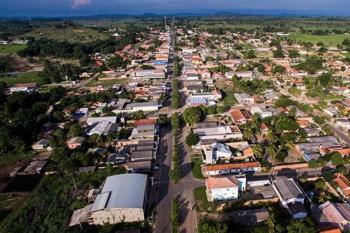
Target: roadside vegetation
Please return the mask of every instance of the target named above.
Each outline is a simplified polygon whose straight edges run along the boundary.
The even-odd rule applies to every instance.
[[[172,162],[172,168],[170,172],[170,176],[172,180],[176,183],[181,179],[182,175],[181,162],[179,144],[178,138],[179,138],[180,129],[181,125],[181,121],[180,116],[176,113],[172,116],[171,121],[172,126],[174,141],[173,147]]]

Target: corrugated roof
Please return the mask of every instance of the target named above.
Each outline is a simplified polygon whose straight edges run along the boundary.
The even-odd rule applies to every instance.
[[[103,187],[102,192],[103,193],[107,192],[111,192],[110,196],[107,203],[105,207],[106,209],[119,208],[143,208],[146,189],[147,179],[147,175],[141,174],[119,174],[121,175],[116,175],[108,177],[107,178]]]
[[[275,185],[280,194],[285,201],[291,199],[298,198],[302,198],[304,197],[302,193],[293,179],[278,179],[274,181],[274,183]]]
[[[103,210],[106,206],[108,199],[110,196],[111,192],[105,192],[97,195],[94,203],[93,204],[91,211],[93,212],[101,210]]]

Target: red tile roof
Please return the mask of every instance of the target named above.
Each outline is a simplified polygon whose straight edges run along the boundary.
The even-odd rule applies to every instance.
[[[347,177],[346,177],[342,174],[338,173],[337,175],[336,173],[336,179],[335,177],[334,181],[339,187],[342,191],[345,196],[350,196],[350,182]]]
[[[207,188],[210,190],[212,189],[227,188],[236,187],[238,186],[238,182],[235,176],[219,176],[217,177],[208,177],[206,181]]]
[[[246,119],[245,118],[243,114],[240,110],[232,110],[230,113],[231,116],[234,121],[238,121]]]
[[[142,119],[138,120],[135,120],[135,124],[136,126],[145,125],[155,124],[156,123],[156,119]]]

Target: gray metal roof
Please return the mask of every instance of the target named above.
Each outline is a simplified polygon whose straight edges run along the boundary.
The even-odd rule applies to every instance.
[[[146,191],[147,175],[141,174],[121,174],[108,177],[107,178],[101,192],[97,197],[93,206],[96,206],[96,211],[102,208],[100,207],[104,205],[103,209],[122,208],[143,208],[144,204],[144,199]]]
[[[278,179],[274,181],[276,187],[283,199],[285,201],[296,198],[302,198],[304,197],[302,193],[293,179]]]

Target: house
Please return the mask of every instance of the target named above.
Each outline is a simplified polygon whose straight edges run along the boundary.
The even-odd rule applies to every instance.
[[[204,175],[209,176],[214,176],[228,174],[252,173],[256,173],[261,171],[261,166],[259,162],[253,161],[255,162],[243,162],[237,163],[219,164],[205,165],[204,168]]]
[[[80,119],[86,117],[87,117],[88,112],[88,108],[80,108],[74,113],[74,117],[77,119]]]
[[[189,103],[194,102],[192,101],[200,100],[205,101],[209,103],[209,105],[213,105],[219,100],[222,98],[220,91],[215,90],[211,92],[204,92],[192,93],[189,97]]]
[[[149,112],[158,111],[160,106],[157,102],[134,102],[136,103],[131,103],[126,105],[125,110],[127,112],[139,112],[137,111]],[[117,113],[119,113],[120,112],[115,112]],[[112,111],[114,112],[116,111]]]
[[[49,140],[45,139],[42,139],[32,145],[32,149],[35,150],[49,150],[49,151],[53,149],[49,146]]]
[[[126,163],[126,167],[129,172],[136,173],[140,173],[147,174],[151,173],[152,169],[152,161],[150,160],[146,161],[140,161],[130,162]]]
[[[67,141],[67,145],[69,149],[76,149],[80,147],[81,147],[81,146],[85,139],[84,137],[75,137],[71,138],[71,139]]]
[[[319,212],[316,219],[317,223],[321,226],[321,229],[327,227],[339,228],[344,232],[350,230],[350,205],[346,203],[333,203],[329,201],[327,201],[319,206],[318,208],[318,212]]]
[[[350,121],[347,119],[337,119],[335,123],[336,126],[340,128],[345,129],[349,131],[350,129]]]
[[[325,109],[324,110],[324,114],[325,112],[328,116],[333,117],[337,116],[338,112],[339,112],[335,107],[331,106],[330,106]]]
[[[236,176],[230,175],[232,176],[224,176],[208,177],[206,180],[206,192],[208,201],[220,201],[233,200],[238,198],[239,194],[239,192],[245,191],[246,187],[246,177],[244,176]]]
[[[241,71],[239,72],[235,72],[235,74],[238,78],[247,79],[252,79],[253,77],[253,72],[251,71]]]
[[[138,78],[149,79],[163,79],[165,78],[165,74],[163,70],[161,69],[137,69],[139,70],[135,70],[132,74],[132,77]]]
[[[43,171],[47,163],[47,161],[45,160],[35,160],[37,161],[32,161],[23,171],[19,172],[17,172],[17,175],[29,175],[42,174]]]
[[[233,122],[234,123],[238,125],[245,124],[247,123],[247,121],[245,117],[241,111],[242,110],[237,109],[230,111],[231,118]]]
[[[36,89],[37,85],[36,83],[22,83],[20,84],[16,84],[13,86],[9,88],[9,90],[11,94],[17,92],[29,92],[27,93],[34,91]]]
[[[261,106],[263,107],[253,107],[251,108],[251,112],[253,115],[256,114],[260,115],[262,119],[263,118],[270,117],[273,115],[271,111],[270,111],[265,107]]]
[[[246,105],[250,105],[255,103],[254,98],[250,95],[246,93],[241,93],[243,94],[234,94],[234,96],[238,102],[239,104]]]
[[[89,224],[98,225],[115,224],[123,222],[135,222],[144,221],[145,217],[145,211],[147,192],[147,175],[143,174],[118,174],[120,175],[109,176],[105,181],[101,192],[96,197],[94,203],[83,208],[84,212],[81,211],[82,209],[74,211],[69,225],[72,226],[80,223],[84,221],[88,222]],[[76,221],[77,216],[83,221]],[[80,210],[81,215],[77,215]]]
[[[308,215],[304,207],[304,202],[305,198],[303,193],[300,187],[295,183],[294,179],[290,178],[289,178],[280,177],[275,180],[272,181],[272,186],[274,189],[279,199],[281,206],[288,210],[288,211],[291,215],[293,219],[297,219],[304,218]]]
[[[88,136],[91,136],[95,134],[99,135],[103,135],[105,136],[112,132],[116,131],[117,127],[116,124],[112,123],[109,121],[101,121],[97,123],[90,128],[87,133]]]
[[[337,189],[341,194],[343,196],[347,198],[349,198],[350,196],[350,183],[349,179],[342,174],[341,173],[337,173],[335,176],[335,178],[333,180],[337,185],[338,186]]]
[[[105,121],[105,122],[114,123],[112,124],[116,123],[117,117],[113,116],[111,117],[92,117],[88,118],[86,123],[90,126],[95,125],[98,123]]]
[[[155,136],[157,132],[157,128],[156,128],[155,124],[149,124],[147,125],[139,125],[135,128],[133,129],[131,134],[130,139],[148,140],[154,140]]]
[[[341,146],[336,138],[332,136],[325,136],[321,137],[312,137],[308,139],[308,142],[296,144],[295,148],[296,150],[307,162],[313,159],[318,159],[320,155],[320,150],[321,148],[334,147],[341,147]]]
[[[226,145],[222,143],[220,143],[214,142],[209,148],[203,149],[203,154],[202,152],[203,158],[203,162],[206,164],[216,164],[218,160],[219,161],[229,161],[232,157],[233,155],[229,147]]]
[[[198,135],[201,141],[202,140],[212,139],[221,140],[225,140],[234,139],[236,140],[244,138],[242,134],[239,130],[239,129],[228,126],[217,126],[215,127],[210,127],[198,128],[192,129],[193,133]]]

